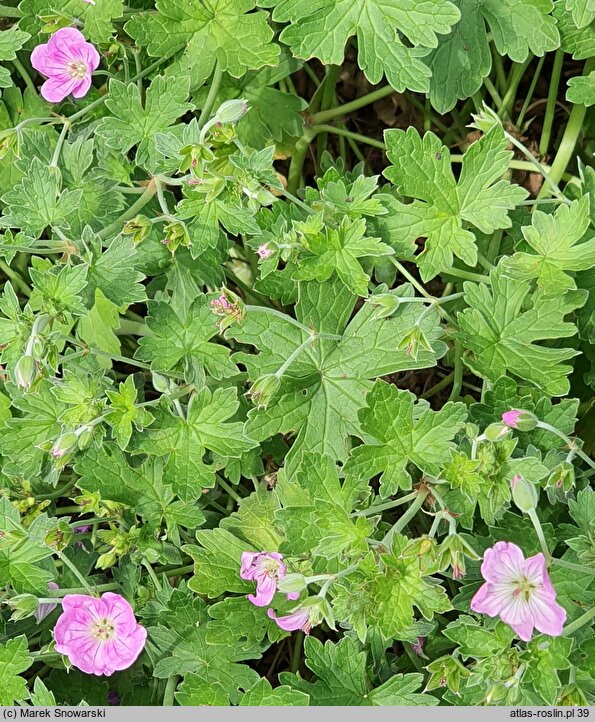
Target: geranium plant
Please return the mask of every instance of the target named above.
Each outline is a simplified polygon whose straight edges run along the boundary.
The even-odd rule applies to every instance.
[[[0,705],[443,705],[583,705],[594,704],[595,544],[594,468],[595,206],[591,105],[595,103],[595,6],[591,0],[348,0],[129,0],[2,0],[0,21]]]

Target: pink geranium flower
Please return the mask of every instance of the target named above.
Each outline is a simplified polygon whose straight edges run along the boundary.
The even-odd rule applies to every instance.
[[[41,87],[41,94],[48,101],[54,103],[60,102],[70,94],[77,98],[85,96],[90,89],[92,72],[98,67],[100,60],[99,54],[93,45],[87,42],[80,31],[72,27],[66,27],[59,30],[53,34],[47,43],[37,46],[31,54],[31,63],[33,67],[48,78]]]
[[[552,636],[560,636],[566,617],[566,610],[555,601],[556,593],[548,575],[544,556],[540,553],[526,559],[518,546],[508,542],[497,542],[495,546],[485,552],[481,570],[482,575],[486,581],[471,600],[471,609],[476,612],[484,613],[492,617],[499,616],[504,623],[509,624],[522,641],[530,641],[534,628],[543,633]]]
[[[257,249],[257,253],[260,258],[264,260],[268,258],[272,255],[273,251],[267,247],[267,244],[263,244]]]
[[[308,608],[300,608],[289,614],[281,617],[277,617],[273,609],[269,608],[267,612],[269,618],[273,619],[281,629],[291,632],[296,631],[301,629],[305,634],[309,634],[312,627],[311,615],[314,607]]]
[[[62,599],[63,611],[54,628],[55,648],[58,653],[66,655],[73,666],[88,674],[111,676],[113,672],[125,669],[131,666],[144,648],[147,632],[136,620],[130,604],[120,595],[107,592],[100,599],[85,595],[67,595]]]
[[[277,588],[277,583],[286,576],[286,568],[281,554],[274,552],[243,552],[241,559],[240,577],[245,580],[256,581],[256,595],[247,595],[248,599],[257,606],[267,606],[272,600]],[[291,593],[287,595],[288,599],[297,599],[299,594]]]

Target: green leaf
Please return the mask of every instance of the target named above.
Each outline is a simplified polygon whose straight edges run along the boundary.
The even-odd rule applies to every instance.
[[[106,421],[111,427],[116,441],[122,450],[126,449],[132,434],[133,426],[140,432],[152,422],[153,418],[151,414],[141,407],[136,405],[138,393],[132,376],[129,376],[124,383],[120,383],[118,392],[107,390],[106,393],[110,401],[110,405],[105,416]]]
[[[280,536],[273,526],[275,511],[280,507],[275,493],[266,491],[265,486],[259,486],[258,489],[240,502],[236,511],[221,521],[220,528],[227,530],[238,537],[246,539],[249,544],[259,549],[273,551],[278,549],[281,540]]]
[[[423,319],[421,327],[434,349],[433,354],[423,348],[416,359],[397,349],[404,336],[415,323],[419,314],[416,304],[402,303],[390,319],[378,319],[372,304],[365,304],[348,323],[355,298],[338,279],[321,285],[316,283],[300,283],[300,300],[296,308],[297,319],[302,324],[319,332],[342,335],[342,341],[323,340],[309,345],[284,372],[280,392],[265,411],[254,409],[249,412],[246,433],[255,440],[262,441],[278,433],[297,433],[296,437],[285,463],[290,468],[304,450],[328,454],[334,459],[345,459],[350,446],[349,435],[362,437],[357,411],[363,406],[372,379],[406,369],[433,366],[446,349],[439,339],[442,334],[437,313],[432,312]],[[267,373],[275,373],[309,335],[289,318],[263,307],[249,309],[240,326],[231,327],[227,334],[242,343],[254,345],[261,351],[259,355],[240,353],[234,354],[234,360],[245,365],[251,381]],[[394,292],[400,296],[410,296],[413,292],[410,286],[402,286]]]
[[[146,277],[134,267],[140,254],[130,238],[118,236],[112,240],[106,248],[102,248],[101,242],[87,229],[83,229],[82,238],[92,249],[89,265],[87,294],[92,294],[94,289],[100,289],[104,296],[118,306],[128,305],[144,301],[146,297],[146,291],[141,282]]]
[[[498,622],[495,628],[491,630],[486,629],[470,616],[461,615],[455,622],[451,622],[444,630],[444,635],[459,645],[460,654],[464,657],[484,658],[499,655],[509,648],[511,642],[514,638],[515,634],[513,630],[502,622]]]
[[[157,75],[144,94],[144,103],[136,83],[127,84],[114,79],[110,80],[109,89],[109,96],[105,104],[113,115],[102,118],[95,131],[108,147],[126,154],[132,147],[137,146],[136,155],[137,164],[151,170],[156,164],[155,135],[168,129],[181,116],[194,107],[186,101],[189,94],[189,77],[166,78]]]
[[[422,253],[416,257],[422,278],[427,281],[439,273],[451,269],[455,255],[470,267],[477,264],[476,236],[462,224],[470,224],[486,234],[512,225],[507,212],[527,196],[527,191],[502,179],[512,155],[501,128],[496,126],[465,152],[458,184],[453,174],[450,162],[450,153],[437,136],[428,131],[422,138],[415,129],[386,131],[387,156],[393,164],[382,173],[395,184],[400,194],[415,199],[411,204],[397,203],[395,210],[401,226],[399,241],[409,243],[421,236],[427,238]]]
[[[23,635],[9,641],[4,645],[0,645],[0,705],[9,706],[27,699],[28,693],[26,680],[18,675],[29,668],[33,662],[28,653],[27,639]]]
[[[389,246],[379,241],[379,239],[366,237],[366,222],[363,218],[352,221],[346,218],[336,230],[328,227],[322,231],[322,217],[320,217],[320,224],[312,234],[307,234],[308,248],[313,255],[302,257],[293,276],[296,280],[316,280],[320,282],[326,281],[335,273],[352,292],[360,296],[367,296],[369,278],[363,271],[357,259],[364,257],[389,255],[394,252]]]
[[[394,494],[400,489],[410,489],[412,481],[406,465],[412,463],[423,472],[435,476],[439,473],[440,465],[450,460],[450,451],[454,449],[452,441],[457,431],[461,429],[466,419],[465,404],[448,402],[439,412],[432,411],[427,401],[415,401],[415,397],[411,392],[399,389],[382,381],[377,381],[366,397],[367,407],[359,412],[361,428],[373,440],[352,450],[344,470],[345,474],[368,478],[382,473],[380,493],[385,498]]]
[[[87,38],[94,43],[106,43],[110,41],[114,28],[111,21],[121,17],[123,13],[124,0],[104,0],[100,3],[91,4],[80,0],[64,0],[58,7],[50,0],[22,0],[18,7],[25,16],[20,22],[23,28],[36,35],[45,23],[42,17],[55,14],[57,9],[65,16],[82,20],[84,33]]]
[[[51,266],[49,262],[38,268],[30,268],[29,273],[35,289],[35,297],[40,300],[43,308],[52,315],[56,315],[69,312],[83,315],[86,311],[82,301],[82,292],[86,289],[88,268],[87,264],[81,264],[76,266],[62,265]]]
[[[566,95],[567,100],[575,104],[581,104],[589,107],[595,104],[595,70],[586,75],[571,78],[568,83],[568,87]]]
[[[207,449],[222,457],[239,458],[242,453],[254,447],[254,443],[244,435],[242,423],[227,421],[237,411],[238,405],[236,388],[219,388],[212,392],[205,387],[190,398],[185,419],[161,408],[156,410],[154,423],[140,435],[133,437],[131,449],[135,452],[168,457],[164,473],[165,479],[183,501],[195,498],[200,489],[214,486],[216,466],[203,461]]]
[[[527,281],[536,278],[539,287],[545,295],[557,295],[576,288],[576,282],[565,272],[587,270],[595,264],[595,237],[591,236],[582,241],[590,225],[589,204],[589,196],[583,196],[580,200],[572,202],[571,206],[560,205],[552,215],[535,210],[532,215],[532,226],[521,228],[526,241],[532,249],[532,253],[517,252],[512,257],[503,259],[502,266],[505,273],[516,279]]]
[[[575,60],[587,59],[595,55],[595,28],[592,24],[588,24],[584,27],[578,28],[572,18],[572,15],[565,8],[565,0],[556,0],[553,16],[555,17],[561,37],[561,48],[567,53],[571,54]]]
[[[0,31],[0,60],[5,61],[15,60],[17,51],[19,51],[30,37],[30,34],[19,29],[17,25],[14,25],[8,29]]]
[[[560,396],[567,394],[569,389],[567,377],[573,367],[562,363],[578,354],[571,348],[554,348],[535,343],[540,340],[565,338],[576,334],[576,326],[563,320],[566,315],[584,303],[585,298],[582,292],[570,292],[563,296],[545,297],[539,289],[535,290],[528,299],[529,289],[525,282],[504,277],[499,268],[490,273],[491,285],[464,283],[465,299],[469,306],[458,317],[461,329],[459,336],[464,346],[470,353],[464,361],[477,374],[493,382],[503,375],[511,374],[530,382],[549,395]]]
[[[229,706],[229,700],[222,685],[216,682],[211,682],[193,673],[186,674],[184,680],[175,694],[176,699],[181,706]]]
[[[460,10],[461,18],[448,35],[440,37],[438,46],[427,60],[432,72],[430,88],[430,101],[439,113],[446,113],[456,105],[457,99],[466,99],[479,90],[485,77],[490,73],[492,63],[488,40],[490,30],[497,52],[501,55],[506,55],[516,63],[524,62],[530,53],[539,57],[559,47],[559,36],[555,21],[549,14],[553,6],[552,0],[452,0]]]
[[[196,537],[203,548],[193,545],[188,545],[183,548],[195,561],[195,574],[188,584],[189,588],[201,595],[206,595],[210,598],[219,596],[226,591],[244,593],[250,592],[250,585],[242,580],[239,575],[242,552],[250,550],[247,544],[225,530],[219,528],[214,530],[198,531]]]
[[[3,215],[0,219],[0,226],[21,228],[26,234],[39,238],[47,226],[56,225],[63,229],[68,227],[68,217],[75,212],[82,198],[82,191],[60,191],[60,182],[58,169],[47,167],[38,157],[33,157],[23,178],[1,198],[6,207]]]
[[[145,322],[153,334],[140,339],[135,357],[151,363],[151,368],[156,371],[165,371],[178,370],[183,372],[186,380],[200,388],[205,382],[206,372],[217,380],[237,374],[237,367],[229,359],[229,350],[221,344],[211,340],[217,336],[218,331],[207,295],[200,294],[194,301],[182,318],[169,303],[162,301],[149,301],[148,306],[149,314]]]
[[[578,28],[583,28],[591,24],[591,23],[595,17],[595,0],[565,0],[565,9],[571,13],[573,21]]]
[[[40,677],[36,677],[33,686],[33,691],[30,696],[30,701],[33,706],[40,706],[44,707],[49,706],[56,706],[56,700],[53,692],[49,691]]]
[[[85,317],[80,318],[77,325],[77,337],[91,347],[99,349],[110,355],[120,355],[121,351],[120,342],[114,331],[119,328],[120,323],[118,307],[104,297],[101,291],[97,288],[94,306]],[[111,369],[112,363],[110,358],[97,355],[97,363],[105,369]]]
[[[178,0],[157,0],[156,7],[159,13],[137,14],[126,25],[126,30],[139,45],[146,47],[149,54],[156,57],[164,57],[184,47],[184,54],[175,66],[177,72],[191,73],[194,86],[201,85],[211,74],[216,62],[219,69],[239,79],[247,70],[258,69],[266,65],[275,66],[279,55],[279,47],[272,42],[273,32],[267,22],[267,12],[251,12],[256,4],[251,0],[234,0],[233,4],[225,0],[212,0],[208,3],[181,4]]]
[[[319,58],[323,64],[341,65],[348,39],[356,35],[358,50],[358,65],[372,84],[379,84],[384,74],[389,82],[399,93],[407,89],[419,92],[428,92],[430,72],[422,59],[438,42],[437,34],[447,33],[461,15],[456,7],[447,0],[416,2],[412,0],[378,0],[372,4],[364,0],[319,0],[313,3],[308,0],[261,0],[260,5],[274,7],[273,20],[292,23],[281,34],[280,39],[290,46],[294,55],[302,59]]]
[[[561,686],[558,670],[565,670],[571,666],[568,660],[573,644],[573,640],[560,637],[554,638],[541,636],[531,641],[527,646],[528,658],[527,671],[522,681],[532,683],[535,689],[548,705],[554,705]]]
[[[279,675],[282,682],[310,696],[312,706],[374,706],[387,705],[391,706],[436,705],[439,701],[434,697],[415,692],[422,686],[423,678],[421,674],[396,674],[375,690],[372,686],[366,668],[366,653],[359,650],[355,642],[348,638],[343,638],[336,644],[330,641],[323,643],[314,637],[308,636],[304,643],[307,667],[316,675],[315,681],[309,682],[292,673],[283,672]]]
[[[273,689],[269,681],[265,678],[261,678],[253,687],[244,694],[240,702],[240,706],[264,706],[268,707],[275,706],[308,706],[309,700],[309,695],[294,689],[286,685],[282,685]]]

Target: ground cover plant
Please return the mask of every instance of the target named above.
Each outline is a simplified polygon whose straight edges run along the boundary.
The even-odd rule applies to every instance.
[[[0,18],[0,705],[586,705],[595,703],[595,497],[593,479],[595,358],[595,181],[591,106],[595,101],[595,3],[587,0],[131,0],[2,0]]]

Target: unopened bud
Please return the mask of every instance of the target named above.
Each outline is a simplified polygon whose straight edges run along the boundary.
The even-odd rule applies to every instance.
[[[536,428],[538,420],[533,413],[524,410],[512,409],[502,414],[502,421],[510,428],[520,431],[530,431]]]
[[[532,511],[536,508],[538,501],[538,493],[534,484],[530,482],[520,475],[514,475],[511,480],[512,497],[517,507],[523,512],[528,513]]]
[[[561,489],[564,493],[568,493],[573,488],[575,481],[575,473],[573,465],[569,462],[565,461],[557,465],[550,474],[547,481],[546,486]]]
[[[510,427],[503,423],[494,423],[485,428],[484,434],[486,439],[491,442],[496,442],[501,441],[505,438],[510,434]]]
[[[13,128],[1,131],[0,132],[0,161],[12,150],[17,157],[19,152],[19,140],[18,131]]]
[[[51,448],[50,453],[54,458],[61,458],[69,452],[73,450],[78,444],[78,435],[74,432],[66,432],[58,437]]]
[[[168,224],[165,227],[165,236],[162,242],[166,245],[172,254],[176,251],[179,246],[183,246],[187,247],[191,245],[191,240],[185,224],[176,221]]]
[[[170,390],[170,383],[167,377],[161,375],[153,371],[152,376],[152,384],[155,390],[162,394],[167,394]]]
[[[216,114],[216,122],[219,122],[223,124],[232,124],[237,122],[248,112],[249,108],[247,101],[240,99],[235,99],[224,102],[219,108]]]
[[[400,302],[399,297],[394,294],[388,293],[379,293],[381,294],[376,294],[369,297],[368,302],[377,309],[374,314],[373,318],[376,320],[388,317],[394,313],[399,306]]]
[[[406,354],[416,361],[421,348],[433,353],[432,347],[422,329],[416,325],[407,333],[405,335],[397,347],[398,350],[405,350]]]
[[[262,408],[266,408],[281,386],[281,379],[275,374],[269,374],[260,377],[253,383],[248,393],[252,401],[256,404],[258,409]]]
[[[37,610],[39,605],[38,600],[36,597],[30,594],[21,594],[7,600],[6,603],[13,611],[11,617],[11,621],[17,621],[33,615]]]
[[[121,232],[126,235],[130,235],[134,244],[137,244],[144,240],[149,233],[151,228],[151,224],[148,218],[143,215],[138,215],[126,223]]]
[[[14,373],[16,381],[20,388],[27,391],[31,388],[37,376],[37,365],[33,356],[26,354],[19,359],[16,365]]]
[[[299,593],[307,588],[307,579],[301,574],[293,573],[291,574],[287,574],[278,584],[278,590],[283,593],[288,594],[294,594]]]

